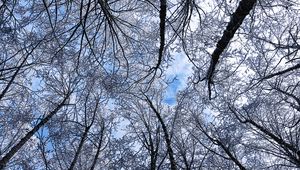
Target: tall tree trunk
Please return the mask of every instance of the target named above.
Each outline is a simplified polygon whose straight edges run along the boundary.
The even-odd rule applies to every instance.
[[[158,61],[155,67],[154,68],[154,69],[158,69],[160,66],[162,61],[164,48],[165,44],[165,28],[166,18],[167,8],[167,4],[166,0],[160,0],[160,41],[159,54]]]
[[[28,58],[33,52],[41,42],[40,40],[31,50],[25,57],[21,63],[17,68],[16,66],[16,70],[12,76],[12,77],[6,86],[0,94],[0,100],[2,99],[9,89],[10,87],[13,83],[15,79],[19,73],[21,69],[24,65],[26,62]]]
[[[171,146],[171,139],[170,139],[168,131],[166,126],[160,114],[154,106],[151,100],[146,96],[146,99],[149,104],[151,108],[155,113],[162,127],[164,134],[167,147],[167,150],[169,157],[171,165],[171,170],[174,170],[178,169],[176,167],[176,163],[174,158],[174,154]]]
[[[208,81],[209,98],[211,98],[211,89],[210,87],[212,83],[212,77],[214,73],[217,64],[219,60],[221,54],[228,45],[230,41],[233,37],[235,33],[242,23],[246,16],[247,16],[254,6],[257,0],[242,0],[239,4],[237,9],[233,14],[221,38],[218,42],[214,51],[211,57],[211,60],[209,68],[207,72],[206,78]]]
[[[87,137],[87,135],[91,126],[87,126],[86,128],[85,126],[85,129],[80,141],[80,142],[74,157],[69,168],[69,170],[73,170],[75,165],[77,161],[82,148],[85,141]]]
[[[95,156],[91,167],[90,170],[94,170],[99,156],[100,154],[101,149],[103,141],[105,126],[104,122],[102,122],[101,127],[101,131],[100,136],[101,134],[100,138],[96,153],[96,154]]]
[[[69,95],[67,95],[59,105],[43,119],[30,131],[13,147],[11,149],[0,161],[0,170],[4,169],[6,165],[15,154],[15,153],[19,151],[26,142],[42,127],[65,105],[65,103],[69,97]]]

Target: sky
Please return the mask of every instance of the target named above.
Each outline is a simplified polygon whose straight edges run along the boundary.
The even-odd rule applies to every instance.
[[[192,75],[193,70],[192,69],[192,65],[184,53],[180,53],[176,52],[170,55],[172,55],[174,59],[168,68],[165,73],[168,79],[172,79],[176,76],[176,80],[175,80],[168,86],[164,100],[163,100],[167,105],[174,106],[176,105],[176,96],[180,90],[183,90],[186,86],[188,77]],[[130,124],[128,120],[123,119],[122,121],[121,119],[117,129],[113,134],[114,138],[119,138],[123,137],[126,133],[126,126]]]
[[[164,102],[169,105],[175,105],[176,103],[176,96],[179,91],[184,89],[186,86],[188,77],[192,75],[193,70],[192,69],[192,65],[189,61],[185,54],[181,52],[182,53],[178,53],[176,52],[172,54],[171,54],[174,58],[174,59],[171,63],[171,65],[165,72],[168,79],[172,79],[176,77],[176,79],[168,86]]]

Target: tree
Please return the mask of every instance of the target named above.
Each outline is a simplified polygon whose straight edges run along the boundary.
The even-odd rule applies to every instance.
[[[299,49],[299,3],[295,0],[222,0],[182,0],[178,1],[170,0],[103,0],[21,1],[3,0],[0,5],[0,169],[174,169],[291,169],[300,167],[300,155],[299,132],[300,128]],[[193,71],[184,79],[181,73],[169,73],[175,70],[178,57],[181,63],[192,65]],[[176,96],[173,103],[166,100],[171,90]]]

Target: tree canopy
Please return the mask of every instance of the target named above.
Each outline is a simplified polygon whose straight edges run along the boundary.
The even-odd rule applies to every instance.
[[[0,5],[0,169],[43,169],[47,170],[68,169],[130,169],[134,170],[155,169],[208,169],[300,169],[300,59],[298,51],[300,50],[300,3],[296,0],[116,0],[40,0],[1,0]]]

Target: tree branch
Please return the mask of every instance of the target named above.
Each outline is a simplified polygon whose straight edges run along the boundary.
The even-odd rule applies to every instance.
[[[237,9],[233,14],[230,21],[227,26],[224,32],[223,33],[222,37],[218,42],[214,51],[211,57],[211,60],[209,68],[206,75],[206,78],[208,81],[209,98],[211,99],[211,90],[212,78],[221,54],[228,45],[230,41],[233,37],[235,33],[242,23],[246,16],[247,16],[254,6],[257,0],[242,0],[239,4],[238,8]]]

